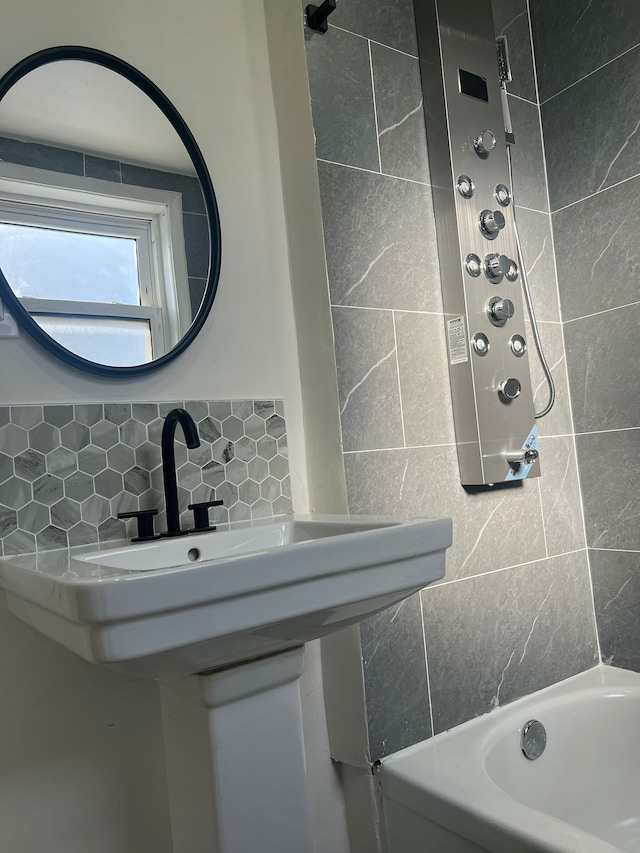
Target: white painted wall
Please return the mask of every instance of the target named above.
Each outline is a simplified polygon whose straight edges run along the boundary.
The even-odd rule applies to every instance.
[[[343,508],[344,485],[340,462],[334,365],[324,267],[304,277],[301,260],[309,254],[293,250],[286,233],[310,191],[310,229],[306,238],[313,258],[322,258],[319,207],[314,175],[283,193],[281,158],[286,150],[300,164],[314,157],[308,94],[297,86],[294,109],[303,109],[302,126],[287,126],[287,75],[280,74],[275,109],[269,52],[263,6],[259,0],[148,0],[4,0],[0,47],[0,73],[28,54],[52,45],[79,44],[112,52],[139,68],[168,95],[191,127],[211,170],[221,215],[223,242],[222,274],[214,311],[195,343],[171,365],[147,377],[117,382],[80,374],[53,360],[27,338],[0,342],[0,405],[36,402],[257,398],[285,398],[289,431],[294,505],[298,510]],[[20,624],[0,607],[0,850],[28,853],[111,853],[170,852],[170,837],[158,698],[155,683],[131,680],[82,662]],[[317,850],[342,853],[348,849],[340,793],[329,763],[317,652],[311,646],[304,690],[307,750]],[[297,0],[274,0],[266,5],[296,19],[285,33],[293,48],[289,80],[307,77]],[[293,309],[306,337],[304,358],[299,362]]]

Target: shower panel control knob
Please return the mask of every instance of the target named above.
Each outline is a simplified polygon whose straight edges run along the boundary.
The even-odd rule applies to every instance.
[[[490,130],[484,130],[474,139],[474,147],[477,154],[481,157],[487,158],[496,145],[496,138],[494,133]]]
[[[500,383],[498,387],[498,394],[502,402],[507,403],[511,402],[519,396],[521,392],[521,384],[516,378],[508,378]]]
[[[512,262],[506,255],[494,254],[490,254],[485,257],[483,265],[484,270],[487,277],[491,282],[497,284],[501,282],[504,276],[508,274],[511,268]]]
[[[479,219],[480,230],[487,239],[495,239],[500,231],[505,227],[505,218],[502,212],[485,209],[481,213]]]
[[[487,304],[487,312],[489,319],[492,324],[500,327],[505,325],[506,322],[514,316],[515,310],[514,303],[509,299],[504,299],[496,296],[491,298]]]

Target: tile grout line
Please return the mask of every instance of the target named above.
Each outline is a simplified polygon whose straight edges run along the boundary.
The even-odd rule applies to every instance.
[[[563,319],[562,306],[560,296],[560,287],[554,229],[554,222],[550,198],[545,139],[542,118],[542,106],[540,99],[536,59],[531,17],[530,0],[526,0],[536,95],[538,102],[538,111],[547,199],[549,211],[549,220],[556,285],[556,291],[558,314],[561,321],[561,331],[568,402],[569,416],[573,431],[571,442],[578,482],[578,490],[580,502],[580,512],[582,527],[582,538],[584,542],[592,610],[592,615],[598,660],[602,661],[599,633],[596,615],[595,601],[593,582],[588,551],[584,499],[580,470],[572,403],[565,335],[565,323]]]
[[[331,303],[331,308],[343,308],[353,310],[394,312],[427,316],[440,317],[444,321],[444,314],[442,310],[434,311],[412,309],[401,307],[390,307],[372,306],[338,303]],[[554,326],[562,326],[562,322],[557,320],[538,320],[539,324]]]
[[[550,211],[552,216],[556,214],[564,211],[574,206],[594,198],[599,195],[636,179],[640,177],[640,172],[638,172],[608,186],[598,189],[594,192],[562,206],[554,210]]]
[[[579,317],[571,318],[563,322],[563,326],[567,324],[597,316],[619,310],[632,307],[640,304],[640,300],[635,302],[632,302],[595,312],[591,314],[583,315]]]
[[[607,429],[595,430],[588,430],[576,433],[575,434],[576,436],[591,435],[597,435],[613,433],[624,432],[634,432],[640,429],[637,425],[633,427],[624,427]]]
[[[424,612],[424,604],[422,594],[423,590],[419,590],[419,596],[420,610],[422,630],[426,677],[429,707],[429,715],[431,727],[431,736],[435,735],[435,731],[433,715],[433,703],[431,691],[430,674],[429,670],[427,646],[425,625]]]
[[[396,364],[396,370],[398,385],[398,394],[400,410],[401,422],[403,437],[403,442],[405,449],[407,445],[405,425],[402,394],[402,388],[400,374],[398,351],[396,320],[396,312],[392,310],[392,321],[394,337],[395,358]]]
[[[640,47],[640,42],[639,42],[601,65],[586,74],[582,77],[555,93],[548,98],[541,102],[541,106],[548,103],[555,98],[577,85],[604,68],[613,63]]]
[[[538,476],[537,483],[539,500],[541,515],[543,537],[545,549],[546,558],[549,558],[549,550],[547,538],[546,527],[546,519],[544,509],[540,479]]]
[[[396,446],[360,449],[344,451],[344,455],[350,455],[370,453],[397,452],[407,450],[426,450],[440,448],[448,448],[457,447],[456,442],[444,442],[438,444],[416,445]],[[559,438],[571,438],[574,433],[558,433],[554,434],[541,434],[543,440]],[[625,428],[618,431],[627,431]]]
[[[526,567],[553,560],[573,554],[578,554],[589,550],[585,547],[551,555],[532,560],[482,572],[459,578],[454,578],[450,580],[432,584],[428,589],[433,590],[454,584],[461,583],[479,578]]]
[[[639,554],[640,550],[634,549],[612,548],[588,547],[587,550],[610,552],[617,553],[617,552]]]
[[[415,55],[394,47],[390,45],[380,42],[375,39],[371,39],[361,34],[335,24],[329,23],[329,27],[367,40],[377,45],[401,54],[417,61],[419,61],[419,57]]]
[[[372,54],[371,45],[371,41],[367,40],[371,83],[373,107],[377,150],[378,157],[379,173],[382,174],[382,167],[380,145],[380,137],[378,120],[377,109],[376,91],[374,75]]]
[[[429,189],[433,186],[428,183],[390,174],[385,172],[368,169],[362,167],[330,160],[318,156],[317,161],[329,165],[338,166],[342,168],[350,169],[377,176],[381,176],[405,182],[406,183],[415,184]]]

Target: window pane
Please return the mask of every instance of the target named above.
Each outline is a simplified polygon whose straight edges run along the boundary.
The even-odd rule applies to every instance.
[[[152,359],[150,326],[148,320],[133,320],[96,317],[69,317],[32,314],[43,330],[61,345],[75,354],[94,362],[117,367],[138,365],[148,362]]]
[[[98,235],[38,227],[0,223],[0,266],[14,293],[20,297],[100,302],[140,305],[136,240],[131,238]]]

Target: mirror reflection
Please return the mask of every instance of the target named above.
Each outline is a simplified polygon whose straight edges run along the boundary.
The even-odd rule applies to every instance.
[[[120,367],[148,364],[170,352],[187,334],[201,305],[208,282],[211,247],[207,209],[194,165],[177,131],[150,98],[124,76],[90,61],[62,60],[37,67],[18,80],[0,102],[0,268],[14,295],[43,331],[70,352],[95,364]]]

